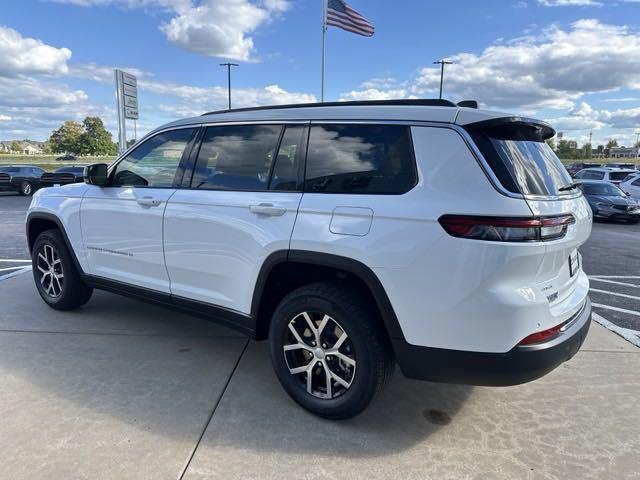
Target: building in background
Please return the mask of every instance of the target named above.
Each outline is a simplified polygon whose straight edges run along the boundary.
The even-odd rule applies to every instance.
[[[609,153],[611,158],[638,158],[639,154],[639,148],[626,147],[622,146],[623,147],[615,147],[611,148]]]

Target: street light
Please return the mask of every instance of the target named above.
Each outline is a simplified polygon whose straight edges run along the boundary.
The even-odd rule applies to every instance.
[[[231,63],[221,63],[220,66],[226,66],[227,68],[228,84],[228,108],[230,111],[231,107],[231,67],[235,67],[239,66],[239,64]]]
[[[442,99],[443,87],[444,69],[445,65],[449,65],[453,64],[453,62],[444,60],[440,60],[438,61],[434,61],[433,64],[437,64],[441,65],[441,69],[440,88],[440,93],[439,98]]]

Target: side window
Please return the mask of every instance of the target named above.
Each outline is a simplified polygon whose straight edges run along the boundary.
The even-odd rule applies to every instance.
[[[312,193],[385,194],[399,194],[407,192],[417,183],[417,177],[409,127],[398,125],[358,125],[337,124],[311,126],[307,159],[305,183],[305,191]]]
[[[244,190],[254,191],[267,189],[269,185],[269,178],[275,153],[282,129],[282,125],[241,125],[237,126],[216,126],[207,128],[198,154],[194,176],[190,188],[197,189]]]
[[[301,168],[304,163],[306,140],[308,129],[304,126],[287,126],[283,135],[278,151],[269,188],[270,190],[285,191],[298,190],[298,182],[301,177]]]
[[[188,128],[168,131],[158,134],[147,140],[136,148],[120,162],[116,166],[112,173],[110,186],[125,186],[172,187],[179,166],[186,147],[194,134],[195,129]]]
[[[589,172],[581,171],[580,171],[575,174],[574,178],[582,179],[585,178],[585,174]]]
[[[599,172],[595,171],[597,172],[593,172],[593,179],[600,180],[604,179],[605,174],[603,173],[605,172]]]
[[[640,187],[640,178],[637,179],[633,182],[632,183],[633,186],[636,186]]]

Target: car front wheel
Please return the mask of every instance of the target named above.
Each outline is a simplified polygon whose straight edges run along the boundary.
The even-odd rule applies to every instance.
[[[32,270],[37,289],[42,299],[51,307],[58,310],[67,310],[79,307],[84,304],[90,299],[93,289],[84,283],[59,230],[48,230],[41,233],[35,240],[32,251]]]
[[[368,307],[367,302],[354,290],[335,283],[318,283],[302,287],[292,292],[284,298],[274,313],[269,332],[272,364],[281,383],[289,395],[304,408],[320,416],[331,419],[341,419],[353,417],[363,411],[393,375],[394,364],[389,345],[375,311]]]

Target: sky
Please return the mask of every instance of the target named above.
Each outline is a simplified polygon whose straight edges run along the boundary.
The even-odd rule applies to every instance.
[[[0,140],[25,139],[44,140],[65,120],[80,120],[89,115],[100,115],[116,138],[117,126],[113,68],[121,68],[138,76],[140,116],[137,126],[138,136],[169,121],[227,107],[226,70],[218,64],[229,61],[240,64],[232,73],[234,107],[318,101],[320,94],[320,64],[323,0],[3,0],[0,18]],[[621,145],[632,145],[640,128],[640,0],[349,0],[350,5],[375,24],[375,35],[369,39],[330,26],[327,32],[325,100],[437,98],[440,68],[431,62],[444,58],[454,62],[445,72],[444,97],[456,101],[473,98],[486,108],[546,119],[567,138],[585,142],[592,131],[594,147],[615,137]],[[128,138],[133,136],[133,123],[128,121]]]

